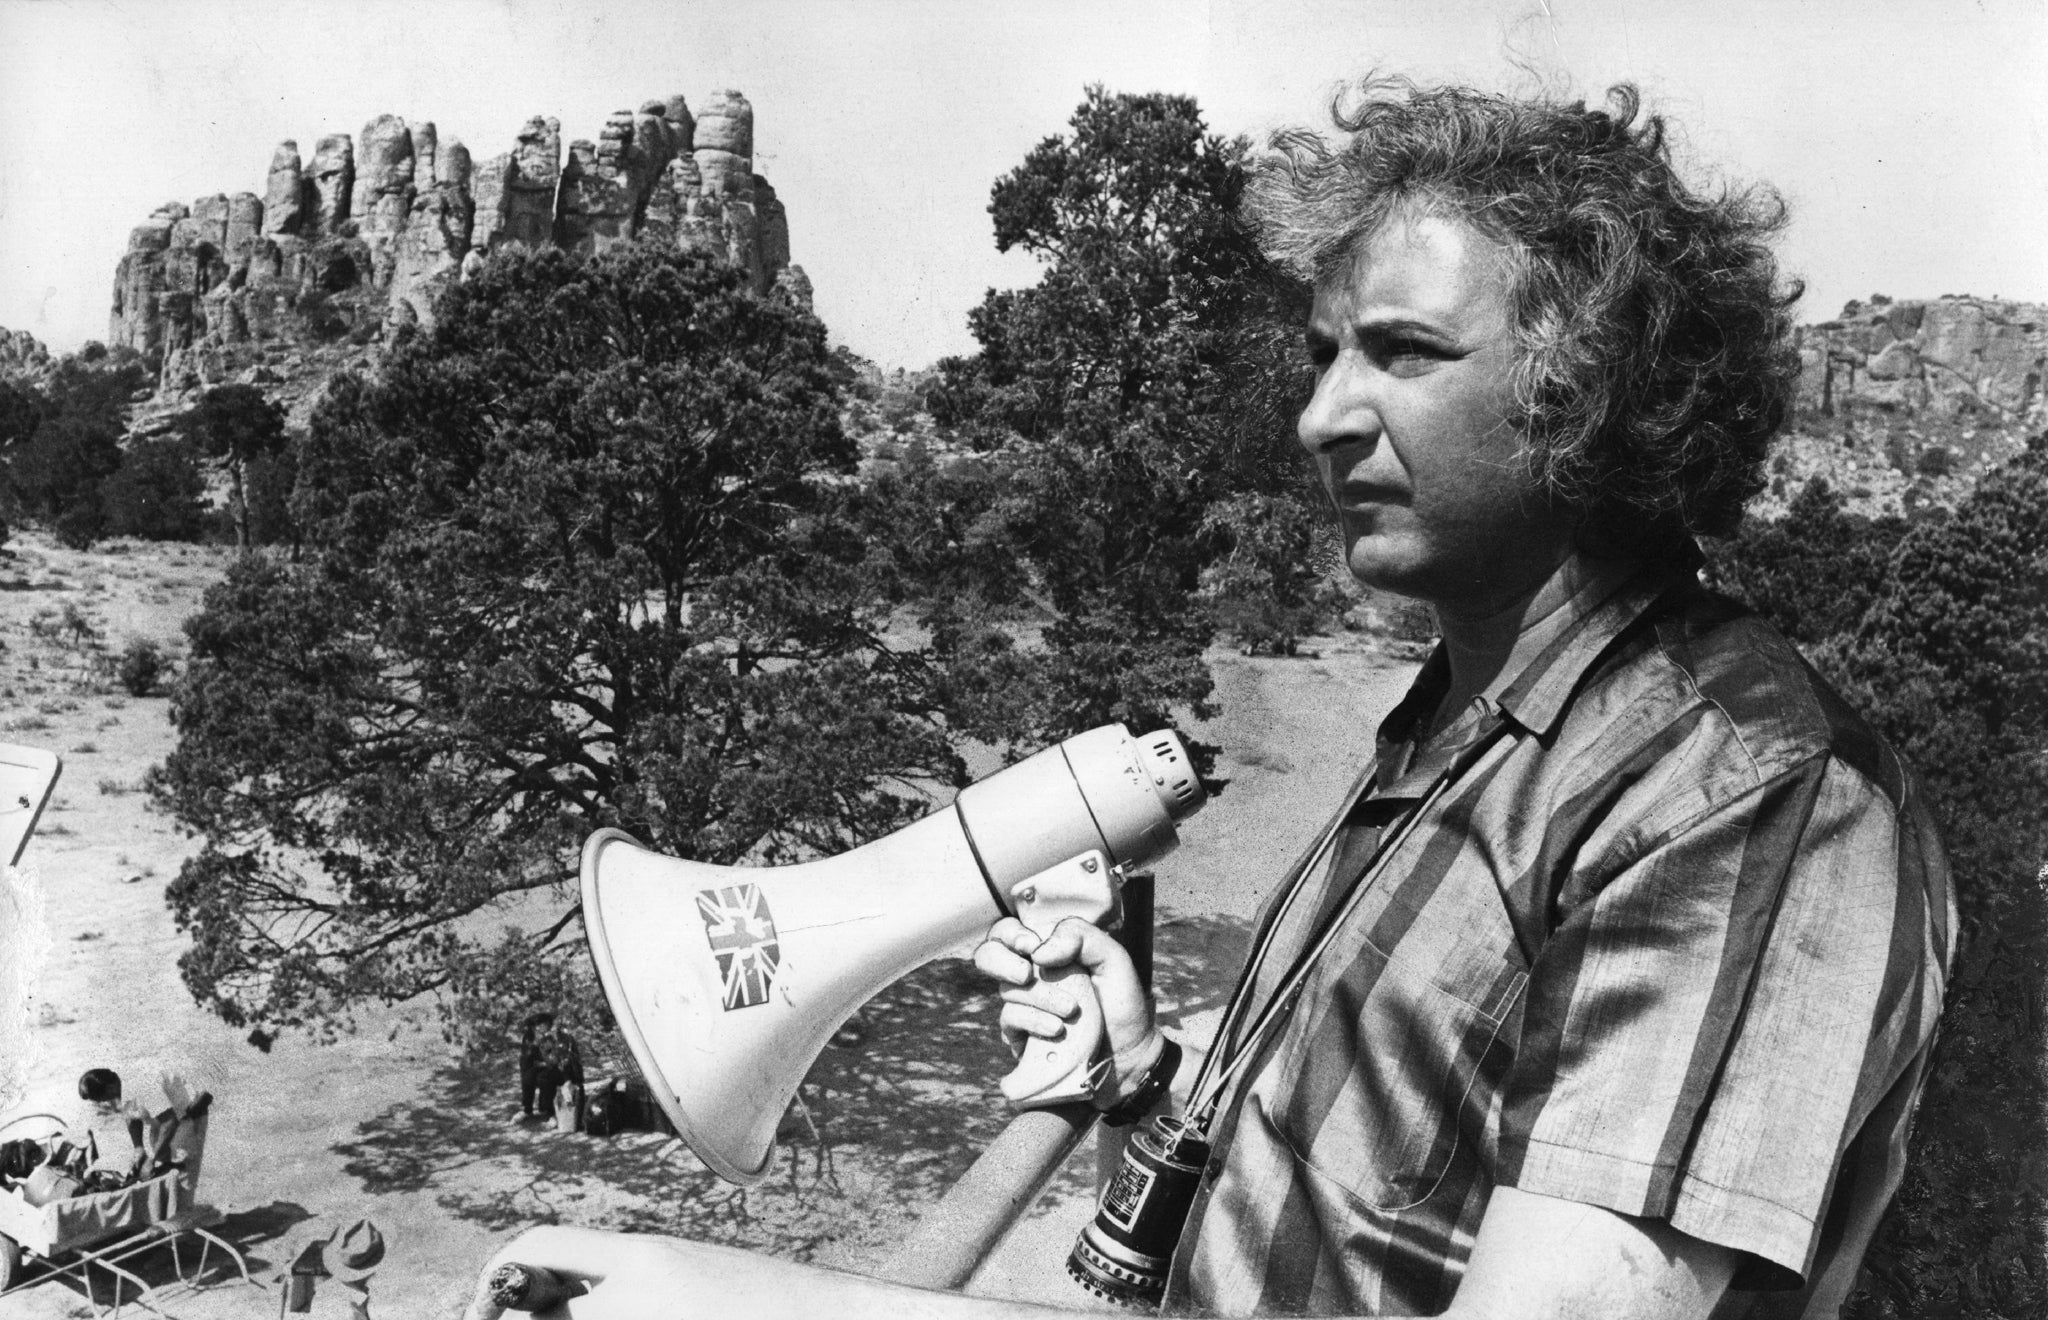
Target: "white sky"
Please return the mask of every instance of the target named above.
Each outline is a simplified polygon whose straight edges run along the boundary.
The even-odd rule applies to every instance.
[[[1318,121],[1336,84],[1371,67],[1497,87],[1528,84],[1528,67],[1585,95],[1633,78],[1682,126],[1692,157],[1725,173],[1775,182],[1795,207],[1785,260],[1810,282],[1801,320],[1825,319],[1850,296],[1965,293],[2048,302],[2048,0],[838,0],[0,0],[0,326],[30,331],[59,351],[105,335],[113,271],[129,231],[163,201],[262,189],[275,143],[351,132],[384,111],[435,124],[482,159],[509,149],[526,116],[556,115],[567,139],[595,138],[608,112],[680,91],[696,106],[712,88],[738,87],[755,105],[757,165],[788,206],[794,257],[813,277],[817,309],[838,340],[886,365],[916,366],[972,347],[964,315],[988,287],[1030,283],[1032,261],[995,253],[985,208],[990,184],[1041,138],[1062,131],[1086,84],[1195,94],[1213,130],[1258,134],[1281,125]]]

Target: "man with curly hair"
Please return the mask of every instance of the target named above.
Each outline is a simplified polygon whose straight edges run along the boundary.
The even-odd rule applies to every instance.
[[[1272,255],[1314,288],[1306,340],[1317,383],[1297,429],[1335,506],[1356,578],[1434,606],[1443,640],[1379,733],[1377,757],[1319,851],[1268,899],[1246,973],[1206,1066],[1178,1068],[1216,1147],[1167,1284],[1167,1310],[1253,1314],[1671,1317],[1837,1315],[1903,1167],[1907,1126],[1926,1071],[1952,944],[1953,894],[1923,794],[1908,767],[1765,623],[1699,585],[1696,537],[1732,531],[1787,409],[1797,369],[1783,289],[1765,241],[1783,220],[1767,191],[1697,193],[1673,169],[1662,123],[1619,87],[1606,110],[1378,81],[1337,113],[1342,139],[1283,133],[1251,200]],[[1006,984],[1003,1026],[1012,1043],[1062,1032],[1072,1003],[1029,971],[1080,962],[1103,997],[1114,1069],[1099,1103],[1112,1108],[1177,1061],[1114,941],[1076,922],[1044,941],[1005,920],[976,958]]]

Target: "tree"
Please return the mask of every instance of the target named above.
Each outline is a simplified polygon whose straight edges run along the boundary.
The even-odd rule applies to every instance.
[[[1707,545],[1716,587],[1749,603],[1797,643],[1812,644],[1857,629],[1890,576],[1890,561],[1908,527],[1900,518],[1862,519],[1846,512],[1839,492],[1818,476],[1801,489],[1780,521],[1746,523],[1739,540]]]
[[[229,384],[206,389],[197,405],[179,422],[183,432],[205,454],[221,464],[231,481],[229,506],[238,550],[247,551],[251,543],[249,508],[245,479],[251,465],[280,452],[285,445],[285,416],[282,410],[251,385]]]
[[[1229,548],[1202,569],[1199,596],[1212,611],[1220,629],[1236,638],[1248,654],[1295,655],[1300,639],[1341,609],[1345,597],[1333,574],[1341,559],[1327,532],[1327,520],[1298,499],[1249,492],[1219,501],[1207,513],[1202,530],[1222,538]]]
[[[33,431],[6,452],[9,491],[17,508],[51,526],[65,543],[81,549],[102,535],[105,522],[99,487],[123,461],[120,446],[131,398],[146,376],[133,354],[113,354],[97,343],[91,343],[60,361],[45,386]]]
[[[207,524],[204,475],[192,445],[181,436],[171,435],[139,440],[130,445],[120,467],[101,482],[100,501],[108,533],[154,540],[187,541],[199,539]]]
[[[1203,712],[1211,681],[1201,657],[1215,626],[1199,592],[1203,570],[1239,543],[1218,508],[1250,493],[1286,498],[1301,488],[1289,434],[1305,376],[1284,366],[1295,335],[1286,296],[1268,281],[1251,235],[1237,214],[1247,145],[1209,134],[1192,99],[1165,95],[1111,95],[1097,87],[1074,113],[1070,136],[1047,138],[995,185],[990,206],[998,249],[1023,248],[1046,263],[1042,279],[1029,289],[991,292],[969,318],[981,352],[946,362],[928,396],[935,418],[992,456],[1002,491],[982,540],[1002,539],[1054,614],[1034,731],[1041,739],[1111,719],[1156,724],[1179,702]],[[1291,592],[1299,583],[1284,574],[1271,585]]]
[[[805,310],[748,292],[740,275],[706,257],[626,245],[583,262],[556,251],[499,256],[449,294],[432,328],[394,347],[375,378],[339,377],[301,442],[295,516],[305,544],[296,562],[259,552],[240,557],[188,626],[192,656],[171,704],[179,742],[151,783],[156,799],[203,840],[168,892],[191,942],[180,967],[192,992],[229,1021],[288,1025],[344,1022],[353,1003],[439,992],[457,1034],[485,1034],[537,1004],[590,1003],[563,885],[590,830],[616,825],[669,854],[715,862],[775,862],[854,846],[930,809],[918,789],[964,779],[941,718],[942,677],[929,652],[896,640],[850,495],[854,452],[836,421],[840,399],[820,324]]]
[[[297,463],[292,448],[288,445],[276,452],[258,457],[249,463],[245,476],[245,499],[249,540],[256,545],[296,545],[297,534],[290,510],[290,500],[297,478]]]
[[[41,393],[29,382],[0,378],[0,461],[11,475],[14,457],[41,423],[45,408]],[[0,544],[8,538],[7,522],[19,516],[19,503],[11,479],[0,492],[5,498],[0,504],[0,513],[4,513],[4,520],[0,520]]]
[[[9,451],[32,436],[45,414],[45,404],[40,392],[29,382],[0,378],[0,452]]]

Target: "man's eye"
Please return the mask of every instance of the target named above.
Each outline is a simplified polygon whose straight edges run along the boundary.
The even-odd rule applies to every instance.
[[[1336,356],[1336,349],[1334,345],[1326,342],[1311,342],[1304,347],[1307,363],[1319,371],[1329,366]]]
[[[1432,341],[1409,338],[1393,338],[1382,342],[1378,349],[1383,368],[1397,374],[1413,374],[1428,370],[1453,355]]]

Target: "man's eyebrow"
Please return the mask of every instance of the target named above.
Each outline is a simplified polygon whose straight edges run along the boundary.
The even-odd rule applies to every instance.
[[[1435,321],[1403,313],[1384,315],[1368,314],[1353,321],[1354,328],[1361,332],[1381,336],[1392,334],[1420,334],[1453,342],[1459,337],[1449,328]]]

